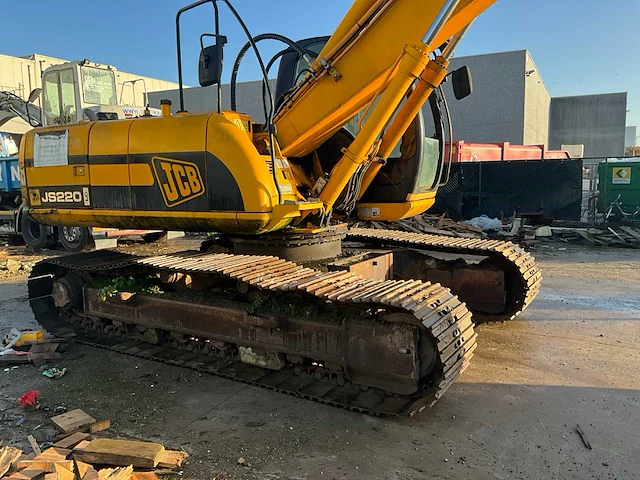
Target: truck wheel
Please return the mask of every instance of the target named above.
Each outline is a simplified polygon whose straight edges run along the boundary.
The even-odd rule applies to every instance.
[[[162,231],[164,232],[157,232],[141,235],[142,238],[145,243],[152,243],[157,241],[165,237],[166,233],[166,232]]]
[[[27,246],[37,251],[43,249],[47,244],[48,240],[48,227],[33,220],[25,213],[22,216],[20,220],[22,236]]]
[[[81,252],[90,248],[91,246],[89,229],[86,227],[59,227],[59,240],[66,251],[73,253]]]

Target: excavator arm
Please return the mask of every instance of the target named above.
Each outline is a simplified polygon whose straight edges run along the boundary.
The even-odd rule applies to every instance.
[[[374,158],[387,158],[433,90],[443,81],[447,72],[448,60],[467,28],[478,15],[492,4],[495,0],[438,0],[426,2],[419,0],[356,0],[315,61],[311,63],[308,74],[284,101],[274,119],[279,143],[283,154],[290,157],[301,157],[314,151],[363,108],[367,108],[367,119],[354,140],[334,167],[319,195],[326,211],[331,211],[336,201],[354,177],[360,180],[349,189],[359,199],[374,178],[381,164],[371,167]],[[433,55],[436,48],[445,44],[441,55]],[[407,93],[412,86],[416,87],[407,98]]]

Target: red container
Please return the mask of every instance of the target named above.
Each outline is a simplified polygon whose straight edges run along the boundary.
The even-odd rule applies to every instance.
[[[565,151],[559,150],[547,150],[544,145],[512,145],[508,142],[500,143],[467,143],[463,141],[453,141],[453,151],[452,161],[459,162],[495,161],[508,160],[533,160],[556,159],[566,159],[570,158],[569,154]],[[446,143],[446,153],[448,156],[450,144]]]

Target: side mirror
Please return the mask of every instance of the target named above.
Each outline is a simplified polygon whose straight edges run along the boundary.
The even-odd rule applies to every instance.
[[[42,88],[36,88],[32,90],[29,95],[28,100],[29,103],[33,103],[40,95],[42,91]]]
[[[464,66],[451,73],[452,79],[452,86],[455,98],[459,100],[463,99],[467,97],[472,93],[473,89],[473,84],[470,67]]]
[[[202,87],[218,84],[221,82],[223,58],[223,48],[227,41],[226,36],[217,36],[215,44],[201,49],[199,60],[199,82]]]

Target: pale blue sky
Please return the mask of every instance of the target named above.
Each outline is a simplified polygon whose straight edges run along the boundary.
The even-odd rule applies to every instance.
[[[498,0],[475,24],[458,51],[458,55],[525,49],[530,51],[552,96],[629,91],[627,125],[640,125],[640,0]],[[0,54],[21,55],[38,53],[70,59],[86,58],[114,65],[120,70],[173,81],[177,80],[175,46],[175,12],[191,0],[47,0],[15,1],[1,0]],[[231,0],[254,35],[267,32],[280,33],[293,39],[330,34],[351,4],[349,0]],[[182,33],[185,56],[185,82],[196,85],[198,41],[200,33],[213,30],[211,10],[206,6],[185,15]],[[231,40],[225,52],[227,79],[235,55],[246,39],[226,12],[222,17],[222,30]],[[247,55],[239,75],[240,80],[259,79],[258,67],[251,55]],[[281,47],[277,42],[263,42],[265,61]]]

